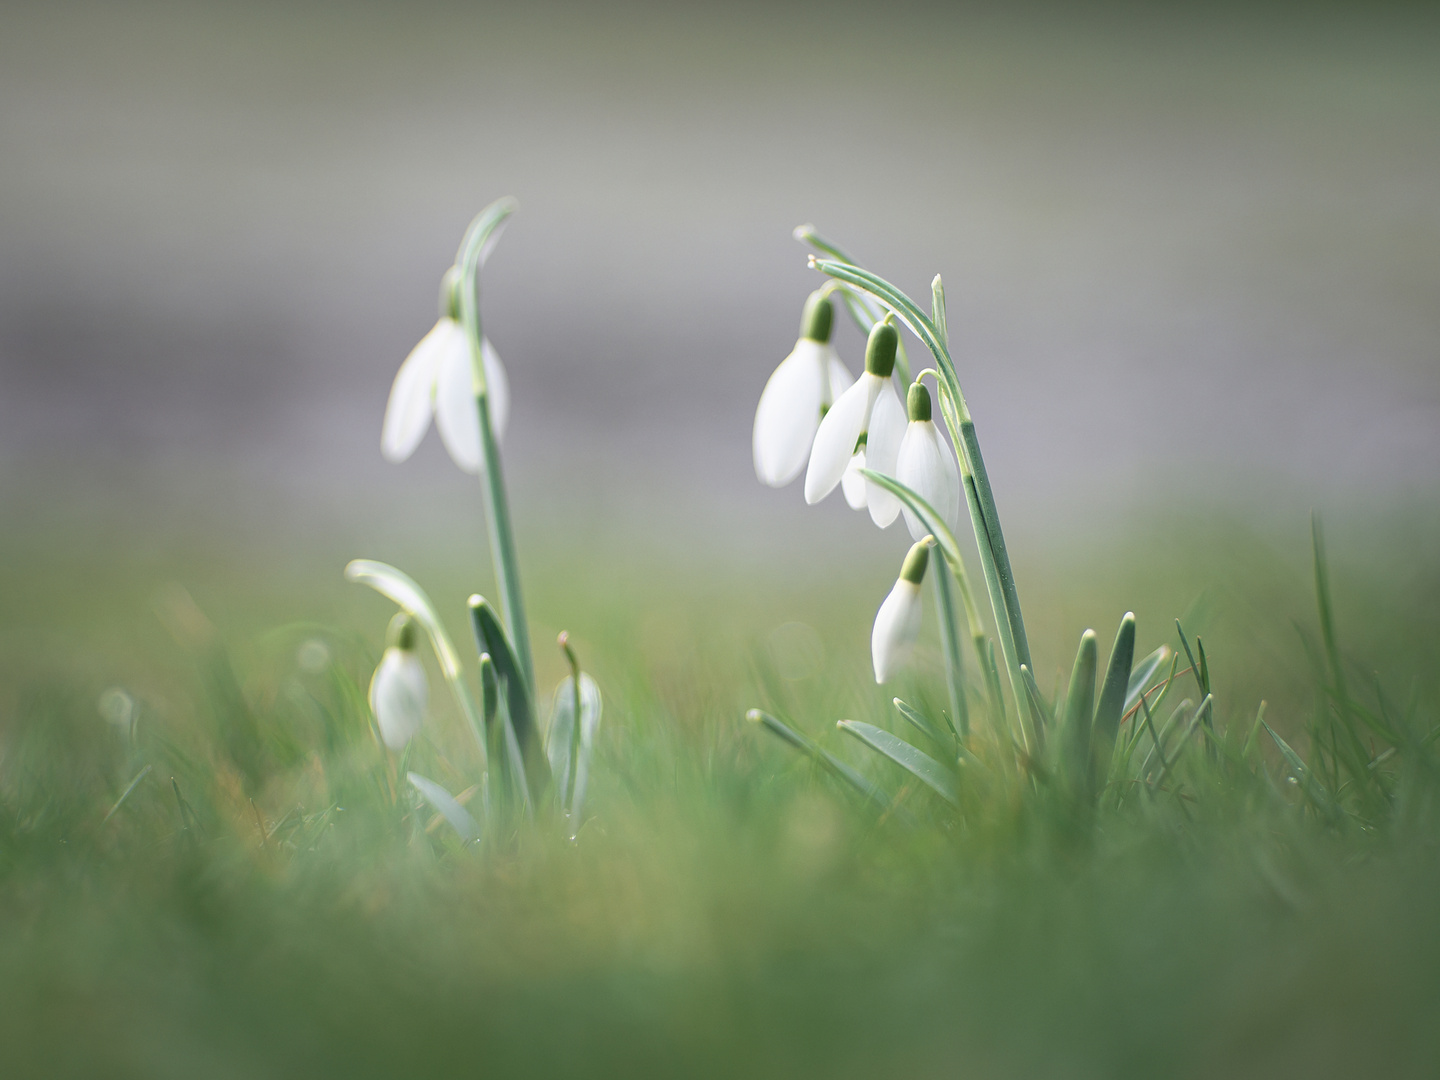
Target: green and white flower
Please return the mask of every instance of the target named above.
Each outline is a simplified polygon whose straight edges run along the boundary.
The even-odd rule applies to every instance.
[[[872,328],[867,345],[865,373],[837,399],[821,421],[813,441],[805,482],[805,500],[812,505],[826,497],[844,479],[847,471],[864,467],[893,476],[907,417],[891,382],[898,339],[896,327],[888,318]],[[846,484],[846,497],[852,507],[868,506],[873,521],[883,529],[892,523],[902,510],[898,498],[869,481],[861,489],[855,474],[851,484]]]
[[[424,669],[415,649],[417,636],[416,622],[407,614],[399,613],[392,619],[387,635],[387,647],[373,676],[369,690],[369,699],[376,718],[382,740],[389,750],[398,754],[419,731],[424,721],[428,698],[428,686]]]
[[[382,428],[382,455],[391,462],[402,462],[412,454],[428,430],[432,415],[449,455],[463,471],[476,475],[484,468],[470,344],[460,321],[458,291],[460,271],[452,266],[442,282],[440,318],[403,361],[392,386]],[[490,420],[498,440],[508,423],[509,403],[508,381],[503,365],[489,340],[481,337],[481,352]]]
[[[931,397],[925,385],[917,382],[909,388],[907,404],[910,418],[900,445],[894,477],[917,493],[930,505],[953,532],[958,530],[960,505],[959,474],[955,458],[932,419]],[[919,540],[927,534],[927,528],[909,508],[901,508],[912,538]]]
[[[928,536],[912,546],[905,559],[898,579],[878,610],[872,632],[872,659],[876,683],[883,684],[907,662],[920,632],[923,608],[920,589],[928,563],[931,540]]]
[[[768,486],[782,487],[794,480],[805,467],[819,423],[829,407],[854,381],[832,345],[833,303],[821,290],[808,297],[802,317],[801,335],[792,351],[769,377],[758,403],[753,430],[753,458],[757,477]]]

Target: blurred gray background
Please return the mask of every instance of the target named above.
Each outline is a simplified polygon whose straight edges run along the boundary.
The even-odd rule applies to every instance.
[[[765,377],[793,343],[802,299],[819,282],[789,231],[806,220],[919,297],[943,273],[957,356],[1009,527],[1034,543],[1144,505],[1222,506],[1297,520],[1311,507],[1433,500],[1440,471],[1440,31],[1433,8],[1300,7],[1157,14],[1140,8],[724,7],[407,4],[54,4],[5,8],[0,43],[0,492],[9,528],[61,526],[94,537],[192,529],[327,536],[348,556],[397,529],[478,517],[478,499],[431,436],[410,464],[387,466],[378,454],[379,423],[394,370],[434,319],[437,284],[469,217],[494,196],[514,194],[522,207],[485,273],[486,328],[509,367],[515,402],[506,456],[523,518],[745,543],[810,544],[821,525],[860,539],[871,526],[836,505],[807,511],[798,488],[765,490],[750,471],[750,420]],[[841,351],[858,371],[862,342],[847,325]]]

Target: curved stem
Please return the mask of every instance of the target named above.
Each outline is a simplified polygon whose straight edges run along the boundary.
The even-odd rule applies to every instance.
[[[506,628],[532,698],[534,690],[534,671],[526,614],[522,597],[518,562],[498,445],[491,425],[482,355],[483,334],[479,312],[478,270],[501,226],[517,206],[513,199],[505,198],[488,205],[471,223],[462,242],[459,259],[462,276],[460,303],[462,321],[469,340],[483,464],[481,479],[486,500],[488,538],[496,578],[500,591]]]

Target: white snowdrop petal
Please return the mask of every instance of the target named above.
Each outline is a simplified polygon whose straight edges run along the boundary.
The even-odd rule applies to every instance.
[[[823,346],[825,353],[825,364],[829,382],[827,401],[833,403],[855,382],[854,378],[836,352],[831,344],[827,343]]]
[[[922,616],[922,605],[919,585],[902,579],[897,581],[877,612],[872,632],[872,659],[875,677],[878,684],[884,684],[908,659],[920,632]]]
[[[933,421],[919,421],[908,424],[897,459],[896,478],[915,491],[931,505],[953,532],[958,527],[959,505],[959,472],[955,460]],[[921,539],[930,531],[908,507],[902,510],[913,539]]]
[[[854,454],[841,479],[841,488],[847,502],[852,509],[861,510],[866,508],[867,481],[858,471],[866,467],[866,456],[863,448]]]
[[[402,462],[412,454],[428,429],[434,409],[435,378],[439,360],[444,348],[445,336],[442,324],[450,321],[442,319],[414,347],[397,372],[387,403],[382,429],[381,450],[385,459],[392,462]]]
[[[481,454],[479,424],[474,395],[474,378],[468,342],[464,330],[451,321],[454,332],[447,341],[445,351],[441,356],[437,373],[435,409],[437,427],[448,452],[456,464],[465,472],[477,474],[481,471]]]
[[[497,444],[502,441],[507,428],[510,408],[510,393],[507,374],[497,352],[487,338],[482,338],[482,361],[486,379],[489,411],[492,426]]]
[[[371,682],[369,696],[383,742],[393,752],[399,752],[422,727],[428,698],[428,688],[423,667],[415,653],[391,647],[386,650]]]
[[[867,457],[870,469],[894,477],[900,446],[907,424],[905,408],[901,404],[891,381],[886,378],[875,403],[870,421],[867,442]],[[892,524],[902,509],[902,505],[896,496],[873,482],[868,484],[867,503],[872,519],[878,527],[884,528]]]
[[[793,481],[804,468],[820,418],[823,370],[820,343],[802,338],[771,375],[761,395],[756,411],[753,434],[753,458],[757,477],[768,486],[781,487]]]
[[[863,432],[881,382],[880,378],[866,373],[842,394],[820,422],[813,444],[805,480],[805,496],[807,503],[814,504],[828,495],[839,483],[854,453],[859,436]]]

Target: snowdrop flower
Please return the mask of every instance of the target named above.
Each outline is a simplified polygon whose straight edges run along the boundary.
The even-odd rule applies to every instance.
[[[781,487],[793,481],[804,468],[821,418],[830,406],[854,381],[830,342],[833,319],[833,302],[820,290],[808,297],[802,317],[801,335],[791,353],[778,366],[768,380],[757,406],[753,434],[753,458],[757,477],[768,486]]]
[[[383,743],[393,752],[399,753],[421,728],[427,704],[428,688],[424,669],[415,650],[417,633],[414,620],[406,613],[399,613],[392,619],[387,635],[387,647],[372,679],[369,690],[369,700],[377,721]]]
[[[872,658],[876,683],[883,684],[907,661],[919,634],[922,616],[920,588],[927,566],[932,538],[928,536],[912,546],[904,561],[898,580],[879,608],[872,631]]]
[[[959,527],[959,475],[956,461],[931,418],[932,413],[930,391],[917,381],[910,387],[907,400],[909,420],[899,448],[895,478],[925,499],[952,531]],[[918,517],[908,508],[902,508],[906,523],[913,538],[919,541],[928,531]]]
[[[814,439],[805,480],[805,501],[812,504],[826,497],[845,477],[846,471],[864,467],[893,476],[905,425],[905,414],[891,381],[899,335],[889,316],[872,328],[867,345],[865,373],[837,399],[820,423]],[[852,482],[846,486],[846,498],[855,509],[868,505],[873,521],[883,529],[893,522],[901,510],[899,500],[879,486],[865,481],[852,472]]]
[[[396,375],[387,405],[382,430],[382,454],[387,460],[398,463],[407,459],[422,440],[433,416],[443,442],[452,459],[465,472],[478,474],[483,466],[470,346],[459,316],[459,269],[451,266],[442,281],[440,318],[409,354]],[[505,370],[489,340],[482,337],[481,348],[490,420],[498,442],[508,422],[509,390]]]

